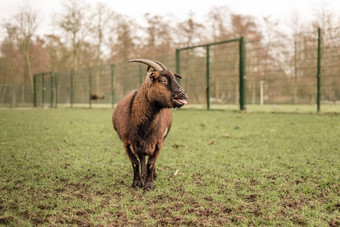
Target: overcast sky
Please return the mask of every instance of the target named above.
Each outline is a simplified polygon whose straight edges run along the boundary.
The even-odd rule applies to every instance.
[[[292,15],[298,13],[302,21],[309,21],[314,18],[317,10],[322,6],[332,11],[336,14],[340,14],[340,0],[169,0],[165,1],[159,0],[86,0],[87,3],[103,2],[110,6],[111,9],[118,13],[125,14],[138,20],[147,12],[160,15],[173,15],[178,20],[188,17],[190,11],[194,13],[196,19],[203,21],[204,17],[213,6],[228,6],[232,13],[250,15],[260,19],[266,16],[270,16],[284,25],[288,24]],[[0,22],[7,18],[14,15],[19,12],[20,7],[24,2],[28,2],[34,10],[39,11],[39,34],[51,33],[51,17],[57,12],[61,12],[61,0],[0,0]]]

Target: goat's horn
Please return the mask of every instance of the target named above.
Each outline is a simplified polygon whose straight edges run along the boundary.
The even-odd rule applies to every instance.
[[[129,62],[136,62],[143,63],[147,65],[152,67],[153,68],[158,71],[162,71],[162,67],[153,61],[145,59],[131,59],[133,60],[129,60]]]
[[[167,67],[166,69],[165,65],[158,61],[153,61],[156,63],[161,66],[163,70],[167,70]]]

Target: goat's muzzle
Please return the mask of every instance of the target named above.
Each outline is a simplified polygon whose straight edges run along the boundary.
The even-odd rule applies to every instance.
[[[188,98],[188,97],[184,90],[182,89],[181,89],[178,94],[175,95],[172,99],[173,107],[175,108],[179,108],[186,104],[187,104],[186,98],[187,100]]]

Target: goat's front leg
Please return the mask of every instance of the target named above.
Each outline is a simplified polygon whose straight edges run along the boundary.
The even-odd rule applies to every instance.
[[[143,183],[141,178],[139,168],[139,164],[140,164],[135,154],[133,153],[129,144],[128,143],[125,147],[127,153],[132,164],[134,175],[132,186],[133,187],[143,187]]]
[[[153,189],[154,187],[154,183],[155,165],[156,161],[159,155],[160,149],[161,149],[161,145],[157,145],[153,154],[149,156],[148,162],[146,167],[147,167],[146,173],[146,177],[144,187],[144,189]]]
[[[140,160],[141,170],[141,176],[143,181],[145,181],[146,177],[146,168],[145,159],[145,155],[142,154],[138,154],[139,160]]]

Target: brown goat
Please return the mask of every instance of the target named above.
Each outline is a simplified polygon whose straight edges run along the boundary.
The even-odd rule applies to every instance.
[[[143,63],[148,65],[148,69],[153,68],[153,72],[148,72],[140,88],[129,93],[119,102],[113,114],[112,120],[114,127],[123,143],[127,154],[132,164],[134,175],[132,187],[143,187],[143,181],[145,190],[154,188],[154,180],[156,177],[155,168],[155,164],[163,144],[163,142],[169,132],[172,122],[172,116],[170,108],[178,108],[186,104],[187,95],[183,89],[175,79],[181,77],[169,71],[162,63],[145,59],[136,59],[129,61]],[[147,166],[145,163],[145,156],[149,156]]]

